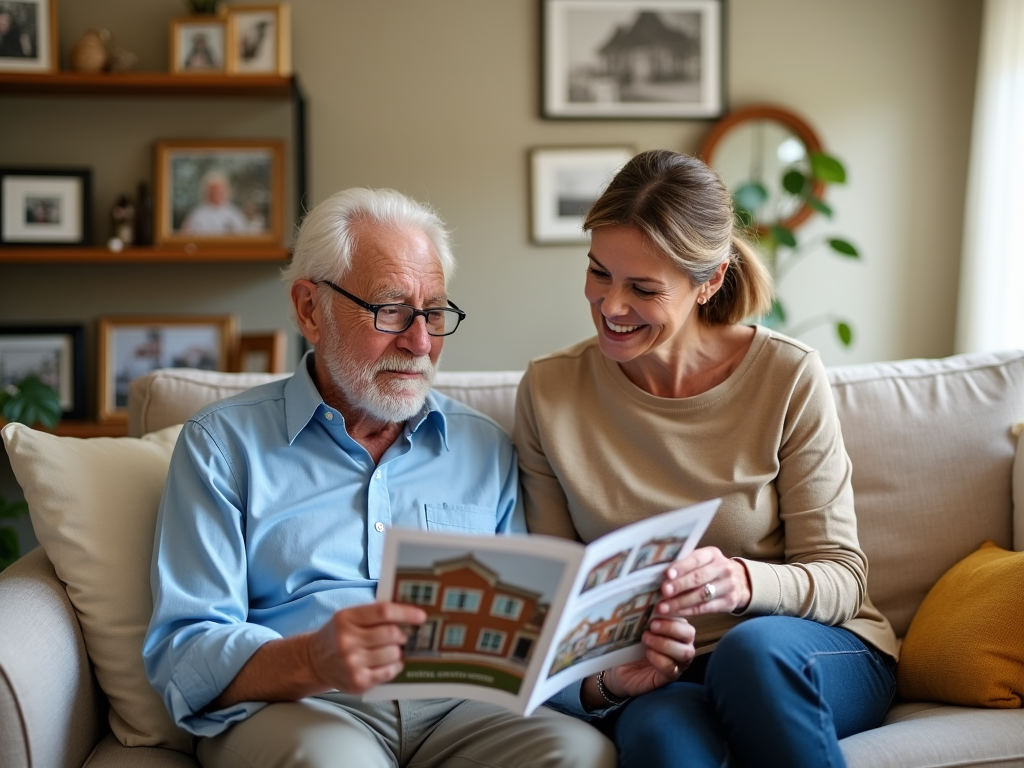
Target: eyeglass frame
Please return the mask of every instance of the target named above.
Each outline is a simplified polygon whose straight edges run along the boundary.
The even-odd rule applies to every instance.
[[[437,338],[453,335],[466,317],[466,312],[462,310],[449,299],[447,301],[449,306],[420,309],[408,304],[397,302],[392,302],[376,304],[369,303],[341,288],[329,280],[315,280],[313,284],[325,284],[357,305],[373,313],[375,330],[386,334],[397,335],[405,332],[412,326],[417,316],[423,316],[428,335]],[[402,330],[389,330],[378,327],[377,323],[379,310],[388,307],[404,307],[412,310],[408,324]],[[427,317],[431,311],[452,310],[456,312],[458,320],[454,329],[447,333],[437,334],[431,333]]]

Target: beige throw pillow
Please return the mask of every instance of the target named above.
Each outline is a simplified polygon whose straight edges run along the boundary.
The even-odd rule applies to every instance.
[[[9,424],[1,430],[12,467],[28,503],[34,532],[66,588],[82,628],[85,644],[99,683],[110,701],[109,723],[114,734],[125,746],[163,746],[190,753],[190,736],[176,727],[146,677],[140,651],[153,607],[149,579],[156,516],[174,444],[181,426],[169,427],[141,438],[81,438],[59,437],[18,424]]]

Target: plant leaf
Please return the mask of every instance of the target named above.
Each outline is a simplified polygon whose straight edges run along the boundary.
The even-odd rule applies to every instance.
[[[27,502],[23,501],[8,502],[2,497],[0,497],[0,518],[9,519],[15,519],[22,516],[28,512],[28,507]]]
[[[789,229],[778,225],[774,225],[770,227],[771,234],[778,244],[792,248],[796,248],[797,242],[794,233]]]
[[[853,338],[853,334],[850,325],[845,322],[840,321],[836,323],[835,330],[840,341],[844,347],[848,347],[851,345]]]
[[[833,217],[833,209],[822,200],[812,195],[807,195],[804,199],[808,206],[829,218]]]
[[[807,180],[805,174],[796,169],[790,169],[782,176],[782,185],[785,190],[791,194],[796,195],[803,195]]]
[[[829,238],[827,241],[828,245],[836,252],[846,257],[858,259],[860,255],[855,246],[845,240],[837,238]]]
[[[753,213],[767,202],[769,195],[765,186],[759,182],[747,182],[738,187],[733,194],[734,207]]]
[[[63,415],[58,392],[34,375],[31,375],[16,383],[17,394],[7,396],[0,405],[0,411],[9,422],[19,422],[32,426],[38,422],[53,428]]]
[[[19,557],[20,544],[18,535],[16,531],[10,527],[2,526],[0,529],[0,570],[2,570],[14,562]]]
[[[845,183],[846,179],[846,173],[843,164],[836,158],[830,155],[820,152],[812,152],[810,155],[811,169],[812,176],[817,179],[826,183]]]

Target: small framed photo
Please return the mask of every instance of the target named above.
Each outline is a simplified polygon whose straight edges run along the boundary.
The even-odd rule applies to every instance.
[[[87,245],[91,243],[91,211],[92,179],[90,169],[18,168],[0,168],[0,245]]]
[[[0,72],[53,73],[58,70],[59,47],[57,43],[57,0],[0,0]]]
[[[286,4],[268,5],[227,5],[227,71],[232,74],[245,75],[291,75],[290,20],[290,6]]]
[[[0,326],[0,389],[16,384],[29,375],[35,375],[44,383],[56,390],[59,396],[64,419],[81,419],[85,417],[84,327],[80,325],[56,325],[10,326]]]
[[[196,140],[164,141],[157,143],[154,194],[155,238],[158,243],[253,244],[276,244],[281,242],[283,234],[283,178],[284,146],[282,140],[237,140]]]
[[[243,334],[239,337],[237,363],[235,367],[237,372],[264,373],[283,373],[287,371],[286,362],[286,333],[282,329],[270,332],[255,334]]]
[[[572,243],[585,243],[589,239],[581,228],[587,212],[599,197],[617,172],[632,158],[634,151],[629,147],[588,147],[561,148],[536,148],[530,151],[531,227],[531,239],[537,244]]]
[[[718,118],[724,111],[724,67],[723,0],[542,0],[542,115],[547,118]]]
[[[193,16],[172,19],[170,30],[170,71],[175,74],[223,74],[226,69],[226,27],[224,19],[204,16]]]
[[[237,337],[237,319],[232,315],[211,315],[207,316],[105,316],[98,319],[98,400],[97,419],[102,423],[127,422],[128,395],[131,381],[158,368],[191,368],[216,371],[229,371],[236,355]]]

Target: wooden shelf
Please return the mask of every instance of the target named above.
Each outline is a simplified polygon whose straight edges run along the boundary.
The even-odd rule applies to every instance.
[[[163,245],[148,247],[132,247],[116,252],[100,247],[52,246],[0,247],[0,263],[48,263],[176,263],[251,262],[282,262],[288,259],[290,250],[282,246],[245,245],[232,247],[224,245],[211,246],[185,245]]]
[[[48,430],[59,436],[84,438],[95,437],[123,437],[128,435],[128,423],[102,424],[95,422],[66,420],[58,423],[54,430]]]
[[[287,98],[292,92],[293,78],[279,75],[241,75],[233,76],[218,74],[177,75],[163,72],[132,72],[95,74],[71,72],[61,72],[50,74],[0,73],[0,94],[38,95],[129,96],[146,96],[217,97],[222,96],[264,98]]]

